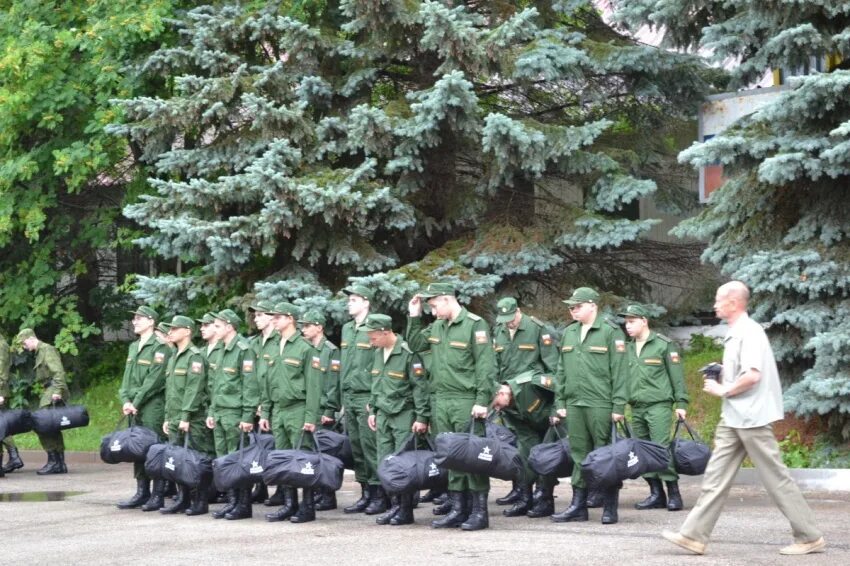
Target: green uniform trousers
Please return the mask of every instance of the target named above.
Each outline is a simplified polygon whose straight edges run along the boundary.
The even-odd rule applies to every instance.
[[[411,433],[412,425],[415,419],[414,410],[411,408],[392,415],[380,412],[376,415],[377,434],[376,432],[377,448],[377,453],[376,468],[384,458],[398,450]]]
[[[472,408],[475,403],[474,397],[464,398],[456,395],[451,397],[438,395],[436,401],[436,421],[438,429],[442,432],[468,432]],[[491,484],[488,476],[463,473],[449,470],[449,491],[461,491],[488,492]]]
[[[305,421],[306,403],[302,402],[296,402],[296,403],[282,407],[275,405],[273,411],[271,422],[272,430],[275,440],[275,445],[276,449],[294,449],[302,435]],[[302,448],[311,448],[313,445],[311,436],[305,434],[301,443]]]
[[[242,413],[242,409],[230,409],[222,408],[216,410],[213,416],[215,420],[215,428],[212,429],[216,455],[220,457],[237,450],[239,446],[240,433],[239,424],[241,421]]]
[[[194,420],[190,421],[189,436],[189,448],[214,457],[215,453],[211,431],[207,428],[204,420]],[[169,423],[169,441],[177,445],[182,446],[185,439],[185,433],[181,432],[177,427],[178,423]]]
[[[533,447],[543,442],[543,440],[549,427],[547,425],[542,431],[539,427],[527,422],[511,418],[509,414],[502,414],[504,424],[517,435],[517,448],[522,459],[524,468],[523,476],[519,480],[521,485],[525,485],[530,486],[536,482],[542,486],[555,485],[557,478],[540,476],[530,467],[528,458]],[[559,429],[564,437],[563,429],[559,428]],[[558,438],[554,438],[550,441],[554,442]]]
[[[381,485],[377,475],[377,435],[368,426],[368,413],[365,408],[369,401],[370,394],[360,396],[346,396],[343,401],[346,421],[346,430],[349,436],[352,448],[352,453],[355,465],[355,480],[359,483],[367,483],[371,485]]]
[[[133,424],[146,427],[155,432],[160,440],[162,439],[162,424],[165,420],[164,415],[164,397],[159,397],[150,400],[150,402],[144,404],[133,418]],[[150,480],[144,470],[144,462],[134,462],[134,478],[138,480]]]
[[[575,488],[585,488],[586,484],[581,473],[581,463],[590,451],[610,443],[612,407],[599,408],[595,407],[567,406],[567,424],[571,449],[571,455],[575,464],[570,484]]]
[[[670,403],[666,402],[632,408],[631,428],[635,437],[644,440],[649,440],[668,447],[672,439],[672,428],[673,408]],[[675,469],[673,458],[670,458],[668,469],[662,472],[653,472],[642,475],[647,479],[659,479],[663,481],[677,481],[679,477]]]

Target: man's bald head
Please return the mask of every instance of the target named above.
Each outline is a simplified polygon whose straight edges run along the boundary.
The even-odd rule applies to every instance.
[[[718,288],[717,295],[726,298],[735,300],[740,303],[745,307],[748,303],[750,295],[750,292],[747,286],[741,281],[731,281],[722,285]]]
[[[731,281],[719,287],[715,296],[714,310],[718,318],[725,320],[731,324],[742,314],[746,312],[749,298],[749,290],[745,284],[739,281]]]

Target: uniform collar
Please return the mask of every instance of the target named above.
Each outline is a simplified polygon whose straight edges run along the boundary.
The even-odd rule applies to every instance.
[[[448,325],[458,324],[460,323],[467,317],[468,313],[467,309],[464,307],[462,307],[457,317],[452,321],[446,321],[450,324]]]
[[[221,342],[225,351],[228,352],[232,351],[232,349],[236,346],[237,342],[241,339],[241,336],[237,333],[233,338],[230,343],[225,345],[223,342]]]

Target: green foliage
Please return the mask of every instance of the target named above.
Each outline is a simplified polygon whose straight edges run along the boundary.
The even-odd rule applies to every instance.
[[[784,464],[790,468],[810,468],[812,460],[812,448],[801,442],[801,436],[797,430],[793,429],[788,433],[784,439],[779,442],[779,446],[781,451]]]
[[[718,357],[722,357],[722,346],[718,340],[709,336],[698,334],[693,334],[690,338],[688,349],[689,354],[699,354],[706,353],[719,354]]]
[[[710,340],[696,340],[702,346],[696,349],[690,348],[683,357],[685,380],[685,386],[690,398],[688,410],[688,422],[694,426],[704,441],[710,444],[713,440],[715,429],[720,420],[722,400],[702,392],[703,382],[702,374],[698,370],[708,363],[722,359],[722,348],[715,344]]]

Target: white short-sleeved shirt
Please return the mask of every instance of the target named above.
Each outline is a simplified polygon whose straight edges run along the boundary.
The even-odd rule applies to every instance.
[[[782,391],[775,359],[765,331],[760,324],[754,321],[745,313],[730,328],[725,338],[723,361],[723,384],[732,384],[744,373],[754,368],[761,373],[761,378],[755,386],[746,392],[723,399],[722,408],[723,423],[733,428],[753,428],[763,426],[784,418]]]

